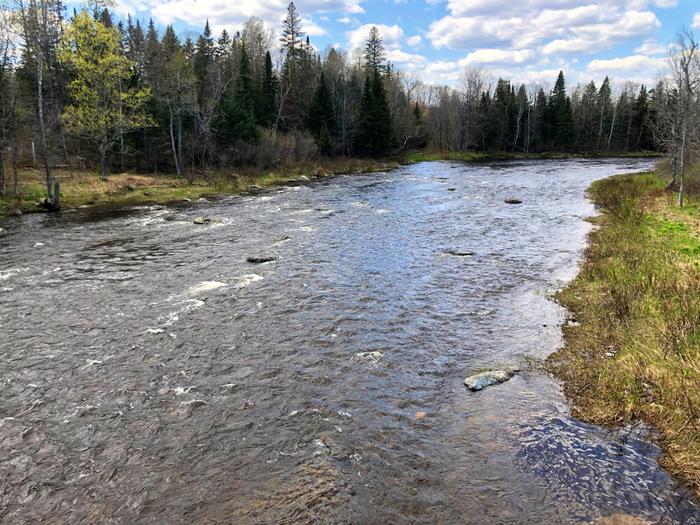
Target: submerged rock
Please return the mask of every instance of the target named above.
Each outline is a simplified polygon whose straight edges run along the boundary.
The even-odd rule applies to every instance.
[[[515,198],[507,198],[506,200],[505,198],[505,203],[510,204],[522,204],[523,201],[519,199]]]
[[[251,256],[246,259],[247,262],[253,264],[260,264],[274,261],[278,258],[274,256]]]
[[[474,253],[469,251],[450,250],[446,250],[444,253],[447,255],[450,255],[460,257],[465,257],[474,255]]]
[[[213,224],[219,223],[223,222],[219,219],[208,217],[196,217],[193,221],[193,223],[198,225]]]
[[[609,516],[601,517],[594,521],[594,525],[651,525],[650,522],[642,518],[630,515],[618,513],[616,513]]]
[[[492,370],[473,375],[465,378],[464,383],[471,391],[478,391],[492,385],[503,383],[513,377],[518,371],[517,369],[512,369],[508,370]]]

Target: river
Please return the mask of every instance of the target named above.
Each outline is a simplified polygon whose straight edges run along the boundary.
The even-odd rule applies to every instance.
[[[205,203],[32,215],[0,222],[0,369],[2,373],[0,440],[2,446],[0,515],[5,523],[248,523],[375,523],[582,524],[620,512],[654,523],[700,523],[700,512],[691,494],[676,484],[657,464],[659,451],[638,428],[615,434],[574,419],[556,381],[531,366],[559,347],[565,312],[548,297],[575,275],[594,211],[584,192],[593,179],[650,168],[652,161],[640,159],[529,161],[469,164],[442,162],[415,164],[387,173],[335,177],[255,195],[221,198]],[[482,368],[520,366],[525,370],[508,382],[474,394],[464,389],[463,378]],[[277,258],[263,265],[246,262],[250,256]],[[202,214],[217,220],[207,225],[192,224]],[[503,203],[509,196],[524,201],[518,206]]]

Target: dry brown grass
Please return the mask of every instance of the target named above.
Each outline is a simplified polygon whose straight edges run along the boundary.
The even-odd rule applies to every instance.
[[[92,171],[55,170],[55,176],[61,186],[61,204],[65,209],[88,205],[104,205],[117,206],[156,203],[162,204],[194,199],[204,196],[244,193],[254,185],[264,187],[285,183],[300,177],[319,178],[335,174],[386,171],[395,168],[396,164],[373,160],[341,158],[291,164],[273,171],[261,171],[250,169],[241,172],[221,171],[199,174],[190,181],[173,175],[150,175],[127,173],[111,174],[105,182]],[[46,195],[44,173],[34,169],[24,169],[19,172],[20,198],[16,199],[10,195],[12,187],[8,181],[8,196],[0,199],[0,217],[16,208],[26,213],[37,210],[36,203]]]

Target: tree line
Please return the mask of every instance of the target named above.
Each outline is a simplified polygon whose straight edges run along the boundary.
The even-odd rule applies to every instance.
[[[486,72],[468,68],[459,87],[427,85],[389,63],[379,30],[371,28],[364,49],[351,54],[335,48],[318,51],[305,34],[295,4],[290,2],[278,39],[258,18],[250,18],[235,35],[224,30],[215,39],[208,22],[197,39],[179,37],[171,25],[159,32],[153,21],[119,20],[98,3],[68,16],[62,0],[15,0],[0,12],[0,151],[12,164],[29,162],[45,171],[47,191],[52,194],[53,169],[59,166],[96,165],[104,178],[111,169],[175,173],[190,178],[202,172],[252,166],[267,168],[325,156],[386,156],[417,145],[448,151],[506,152],[615,152],[678,148],[674,138],[691,132],[668,124],[687,112],[684,91],[667,79],[650,89],[627,82],[615,91],[609,80],[568,89],[562,71],[552,86],[515,84],[505,79],[490,81]],[[0,167],[0,191],[7,191],[4,170]]]

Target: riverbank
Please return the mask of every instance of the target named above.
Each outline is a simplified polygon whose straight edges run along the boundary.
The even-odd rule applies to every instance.
[[[569,309],[575,320],[564,327],[565,347],[548,359],[549,368],[563,380],[565,394],[572,401],[576,417],[596,424],[617,427],[644,422],[655,430],[664,453],[661,461],[665,468],[691,486],[700,496],[700,298],[700,202],[691,196],[685,209],[676,208],[675,195],[664,191],[665,181],[657,172],[612,177],[593,183],[589,194],[603,213],[592,221],[598,226],[592,234],[579,275],[569,286],[558,294],[558,300]]]
[[[405,161],[411,163],[441,161],[483,162],[494,161],[521,160],[573,159],[574,158],[634,158],[647,157],[654,158],[662,156],[657,152],[608,152],[596,154],[590,153],[583,154],[559,152],[525,153],[510,153],[506,152],[496,153],[489,153],[454,151],[422,151],[409,153],[405,157]]]
[[[316,163],[305,163],[274,171],[261,172],[252,170],[235,173],[216,172],[197,176],[190,182],[186,178],[173,175],[151,175],[131,173],[111,174],[106,181],[101,180],[95,172],[90,170],[55,170],[55,175],[61,186],[61,205],[64,210],[84,206],[119,206],[153,204],[168,204],[212,196],[240,194],[261,188],[341,174],[382,172],[393,169],[398,165],[394,162],[365,159],[334,159]],[[43,172],[32,169],[22,169],[19,173],[19,202],[13,196],[0,197],[0,217],[9,215],[18,210],[25,214],[43,210],[35,205],[46,195]]]

